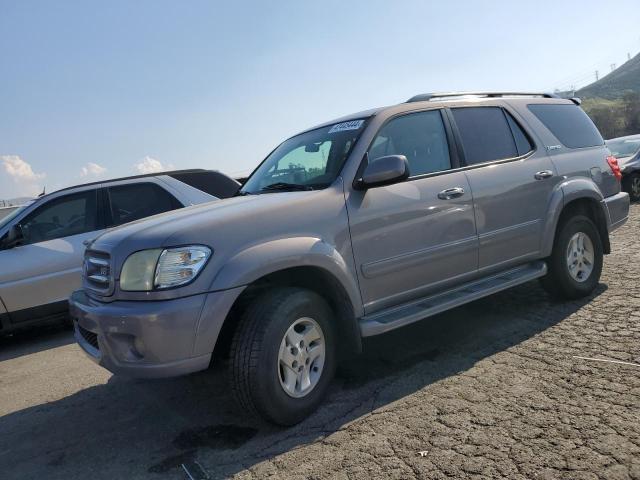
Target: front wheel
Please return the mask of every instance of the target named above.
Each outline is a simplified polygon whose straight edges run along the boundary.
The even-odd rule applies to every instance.
[[[623,185],[624,189],[629,195],[631,201],[640,201],[640,172],[635,172],[630,174],[623,179]]]
[[[542,280],[542,285],[552,296],[570,299],[577,299],[591,294],[599,282],[603,264],[603,250],[601,238],[595,225],[588,217],[580,215],[569,218],[560,226],[556,236],[552,253],[548,260],[548,273]]]
[[[242,314],[233,337],[230,354],[230,378],[233,392],[240,405],[250,412],[258,414],[271,422],[283,425],[292,425],[301,421],[317,409],[327,390],[335,370],[335,339],[331,321],[332,317],[331,309],[321,297],[313,292],[298,288],[281,288],[268,291],[251,302]]]

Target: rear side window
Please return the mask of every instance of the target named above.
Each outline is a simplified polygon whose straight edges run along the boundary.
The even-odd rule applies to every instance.
[[[533,150],[533,147],[528,137],[519,125],[511,115],[510,113],[505,111],[506,116],[513,135],[515,140],[518,153],[519,156],[524,155]]]
[[[569,148],[579,148],[604,145],[604,141],[596,127],[588,116],[579,106],[572,104],[529,104],[528,108],[553,134],[563,145]]]
[[[108,188],[110,203],[112,220],[109,226],[115,226],[119,225],[182,207],[182,205],[170,194],[160,187],[152,183],[138,183],[112,187]]]
[[[186,184],[218,198],[227,198],[231,197],[237,193],[240,187],[239,183],[231,178],[221,173],[213,171],[207,171],[203,172],[184,172],[171,174],[170,176]]]
[[[519,156],[517,146],[508,121],[501,107],[466,107],[451,109],[461,137],[467,165],[470,165],[515,157]]]

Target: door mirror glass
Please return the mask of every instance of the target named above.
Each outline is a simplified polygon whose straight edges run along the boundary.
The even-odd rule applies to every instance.
[[[400,182],[409,177],[409,167],[407,159],[404,155],[388,155],[376,159],[367,165],[362,176],[356,184],[357,189],[364,189],[382,186]]]

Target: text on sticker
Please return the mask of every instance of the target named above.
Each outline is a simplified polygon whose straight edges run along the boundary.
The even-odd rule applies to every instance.
[[[360,128],[364,122],[364,120],[354,120],[351,121],[340,123],[333,126],[328,132],[329,134],[334,133],[351,130],[356,130]]]

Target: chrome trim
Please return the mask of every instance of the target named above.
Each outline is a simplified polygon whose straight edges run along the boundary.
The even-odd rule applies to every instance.
[[[88,278],[89,280],[94,281],[100,283],[108,284],[109,282],[109,278],[103,275],[92,275],[88,276]]]

